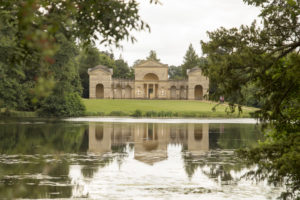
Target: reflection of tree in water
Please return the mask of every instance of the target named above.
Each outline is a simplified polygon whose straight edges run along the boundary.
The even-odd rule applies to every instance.
[[[81,173],[84,177],[88,178],[92,178],[94,175],[94,174],[98,172],[100,168],[102,168],[108,165],[113,161],[113,157],[107,156],[103,157],[104,156],[99,157],[96,157],[97,161],[86,161],[80,162],[80,165],[84,166],[81,169]]]
[[[0,197],[7,197],[8,199],[19,198],[64,198],[71,197],[72,193],[72,186],[68,185],[70,182],[68,175],[70,162],[66,153],[77,153],[86,149],[84,135],[85,125],[76,126],[66,123],[48,123],[46,124],[5,124],[0,126],[0,153],[2,154],[0,158]],[[64,187],[56,184],[66,184]],[[8,155],[17,155],[12,157]]]
[[[68,175],[69,173],[69,163],[65,159],[55,158],[51,156],[39,156],[35,157],[31,156],[24,156],[20,155],[19,157],[14,159],[17,162],[14,164],[6,164],[5,161],[0,164],[0,182],[3,184],[0,184],[0,197],[8,197],[8,199],[21,198],[44,198],[51,197],[60,198],[71,197],[72,191],[72,186],[68,185],[70,182]],[[66,184],[66,186],[62,187],[55,184]],[[51,162],[46,160],[51,158]],[[9,157],[6,161],[9,162]],[[52,193],[54,195],[49,195]]]
[[[51,124],[50,123],[46,124],[36,124],[34,125],[30,124],[26,125],[20,124],[8,124],[0,126],[0,154],[43,154],[72,153],[79,152],[82,141],[84,134],[85,126],[74,126],[70,124],[66,123],[63,124],[59,123],[55,123]]]
[[[232,178],[231,171],[238,172],[247,167],[246,164],[241,162],[237,157],[232,150],[228,151],[224,149],[238,149],[244,147],[248,147],[256,145],[258,139],[262,139],[262,135],[255,126],[251,125],[227,124],[221,129],[219,124],[211,124],[209,128],[209,145],[210,151],[203,155],[193,155],[193,153],[188,151],[188,146],[183,144],[182,153],[182,159],[183,157],[185,171],[190,180],[198,169],[202,171],[202,173],[206,175],[217,182],[219,181],[223,184],[227,184],[235,180],[233,176]],[[195,129],[195,133],[194,135],[195,139],[201,139],[201,133]]]
[[[220,148],[225,149],[236,149],[248,147],[254,147],[258,145],[258,139],[262,140],[263,139],[263,135],[260,130],[258,126],[254,126],[250,124],[245,124],[241,125],[237,124],[233,124],[231,125],[226,127],[223,134],[220,134],[220,136],[218,140],[218,144]]]
[[[190,153],[185,151],[186,152],[183,152],[182,156],[184,163],[184,168],[186,173],[190,179],[192,178],[195,173],[198,169],[202,171],[202,173],[206,175],[210,178],[217,182],[221,181],[222,184],[228,184],[233,182],[231,181],[235,181],[230,172],[233,170],[234,172],[238,172],[242,170],[242,169],[246,167],[246,165],[238,161],[234,155],[233,154],[224,155],[220,156],[221,152],[207,153],[206,155],[196,156],[195,156]],[[210,170],[205,170],[208,168]]]
[[[106,154],[99,156],[95,156],[94,158],[98,160],[96,162],[93,158],[90,162],[89,158],[87,161],[80,162],[80,165],[82,165],[81,172],[82,175],[87,178],[92,178],[99,170],[100,169],[105,167],[112,163],[115,159],[120,167],[123,163],[125,158],[128,157],[127,150],[127,148],[133,148],[129,146],[131,145],[121,144],[117,144],[119,145],[113,145],[111,148],[112,153],[108,155]]]
[[[258,126],[255,126],[251,124],[226,124],[226,125],[221,128],[223,128],[222,132],[219,124],[211,124],[210,126],[209,133],[210,137],[209,138],[209,145],[210,149],[237,149],[246,147],[250,147],[257,146],[257,141],[259,140],[263,140],[263,135],[260,130]]]

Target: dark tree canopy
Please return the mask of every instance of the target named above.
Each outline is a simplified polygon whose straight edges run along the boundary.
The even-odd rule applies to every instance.
[[[134,78],[134,74],[132,68],[129,67],[127,62],[120,56],[120,58],[116,60],[115,59],[115,64],[116,66],[114,70],[113,77],[125,79],[132,79]]]
[[[106,42],[109,44],[117,44],[124,39],[128,39],[135,41],[134,37],[130,35],[130,31],[135,30],[140,30],[149,29],[149,26],[145,22],[140,19],[138,8],[138,3],[134,0],[125,1],[111,0],[93,0],[89,1],[73,0],[57,0],[53,1],[45,0],[4,0],[0,2],[1,15],[11,14],[16,22],[16,26],[24,42],[29,43],[29,42],[48,43],[52,40],[52,35],[59,29],[63,29],[64,34],[70,37],[74,37],[78,38],[82,41],[92,41],[99,40],[102,42]]]
[[[90,68],[91,68],[96,66],[100,64],[100,54],[99,50],[95,47],[91,45],[89,45],[84,48],[83,47],[78,58],[79,69],[79,73],[82,87],[83,87],[82,97],[87,98],[89,97],[89,76],[87,72],[89,67]]]
[[[72,52],[75,48],[78,54],[78,42],[82,43],[86,45],[90,43],[97,42],[103,43],[109,45],[113,44],[119,46],[121,40],[127,39],[134,42],[135,38],[131,35],[131,31],[149,30],[149,26],[139,17],[138,4],[136,0],[123,1],[115,0],[93,0],[89,1],[75,0],[2,0],[0,3],[0,73],[1,71],[0,88],[5,89],[1,90],[0,103],[0,107],[22,110],[28,110],[35,111],[43,107],[44,113],[56,112],[57,104],[64,103],[70,107],[60,107],[60,113],[64,116],[69,115],[76,115],[83,110],[81,106],[74,106],[80,103],[79,95],[81,91],[78,75],[78,63],[74,62],[76,57]],[[110,67],[115,68],[114,60],[106,55],[100,53],[100,63]],[[72,90],[64,93],[60,93],[63,87]],[[68,110],[73,107],[80,108],[75,112]],[[84,93],[88,93],[85,88]],[[47,102],[47,108],[44,102]]]
[[[287,192],[282,194],[284,199],[299,197],[300,183],[299,162],[300,156],[299,152],[300,138],[300,56],[300,0],[243,0],[248,4],[257,6],[261,8],[261,12],[262,26],[257,26],[255,21],[251,26],[242,26],[238,28],[227,29],[223,28],[208,33],[210,40],[207,42],[201,42],[204,55],[208,57],[208,67],[205,71],[210,77],[214,77],[218,87],[218,92],[230,96],[230,103],[233,109],[235,104],[241,105],[245,103],[246,95],[250,90],[252,93],[251,99],[259,102],[260,108],[256,113],[256,117],[267,122],[272,131],[268,133],[267,141],[258,148],[242,152],[241,156],[258,165],[258,170],[252,173],[262,178],[267,178],[271,183],[278,184],[280,181],[286,183],[287,188]],[[245,89],[249,91],[245,93]]]
[[[263,20],[263,27],[261,28],[256,26],[255,22],[250,26],[242,26],[238,29],[234,28],[228,30],[222,27],[216,31],[208,33],[210,38],[210,42],[202,42],[203,53],[208,56],[210,63],[210,67],[207,72],[218,78],[218,82],[220,83],[222,92],[229,94],[233,97],[232,102],[237,103],[242,103],[244,99],[241,91],[244,85],[255,84],[259,89],[255,96],[265,100],[259,116],[265,119],[289,118],[288,116],[284,116],[285,100],[291,100],[292,96],[299,91],[299,73],[297,61],[299,55],[300,39],[299,19],[300,11],[299,2],[294,1],[276,0],[273,1],[245,1],[262,7],[262,11],[261,16]]]

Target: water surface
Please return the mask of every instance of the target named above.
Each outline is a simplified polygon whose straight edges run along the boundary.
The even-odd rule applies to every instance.
[[[44,198],[76,198],[99,199],[213,199],[275,199],[280,193],[281,189],[270,186],[263,182],[255,182],[241,177],[256,166],[247,166],[234,155],[234,150],[243,147],[251,147],[257,145],[257,141],[263,138],[258,126],[253,123],[216,123],[219,121],[188,123],[179,122],[175,123],[143,122],[136,123],[114,122],[82,122],[82,120],[68,122],[20,121],[1,122],[0,127],[0,198],[25,198],[29,199]]]

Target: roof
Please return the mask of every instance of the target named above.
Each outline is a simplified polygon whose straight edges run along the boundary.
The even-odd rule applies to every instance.
[[[135,66],[134,67],[134,68],[145,67],[164,67],[168,68],[168,65],[160,63],[160,62],[153,60],[144,60],[142,61],[138,64]]]
[[[88,71],[88,73],[93,72],[91,71],[99,70],[112,74],[113,72],[113,70],[112,69],[107,67],[103,65],[98,65],[92,68],[89,68]]]

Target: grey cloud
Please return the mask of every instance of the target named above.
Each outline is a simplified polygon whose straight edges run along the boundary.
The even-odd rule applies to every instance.
[[[116,56],[122,54],[124,59],[128,61],[131,65],[136,59],[144,59],[148,54],[151,49],[156,50],[159,58],[165,63],[171,65],[179,65],[182,63],[183,57],[190,43],[192,43],[198,54],[201,54],[200,40],[208,40],[206,31],[212,31],[222,26],[227,28],[238,27],[243,24],[250,24],[257,16],[260,11],[256,8],[244,4],[242,0],[160,0],[164,5],[151,5],[145,0],[141,0],[140,7],[140,13],[142,17],[151,27],[151,33],[145,32],[134,32],[133,35],[137,38],[137,42],[133,44],[126,41],[123,42],[123,50],[112,48]],[[99,48],[104,49],[100,45]]]

